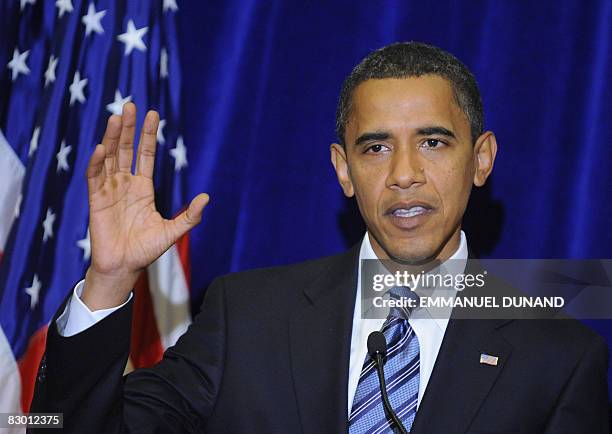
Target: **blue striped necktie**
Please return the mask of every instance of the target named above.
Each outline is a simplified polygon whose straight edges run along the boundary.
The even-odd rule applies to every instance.
[[[410,309],[400,308],[392,308],[381,330],[387,341],[387,361],[384,367],[388,395],[392,407],[403,424],[409,432],[415,417],[418,401],[419,379],[419,344],[418,339],[408,321]],[[359,380],[353,401],[352,409],[349,418],[349,434],[369,434],[392,433],[397,431],[395,424],[385,415],[376,368],[370,356],[367,355]],[[401,297],[414,298],[414,293],[408,288],[403,287],[390,289],[390,298],[397,299]]]

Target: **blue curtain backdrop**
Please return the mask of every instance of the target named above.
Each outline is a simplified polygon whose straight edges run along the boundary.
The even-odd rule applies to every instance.
[[[329,145],[334,139],[334,115],[340,84],[356,63],[371,50],[395,41],[417,40],[435,44],[453,53],[473,70],[480,84],[486,113],[485,125],[496,133],[500,149],[493,176],[487,187],[475,192],[465,224],[469,244],[482,256],[504,258],[612,258],[612,67],[611,63],[612,1],[557,0],[553,1],[445,1],[301,2],[245,0],[227,0],[216,2],[180,2],[179,25],[183,82],[182,109],[186,144],[190,144],[188,196],[207,191],[212,199],[200,227],[193,231],[191,250],[193,261],[193,287],[199,290],[194,309],[212,278],[226,272],[297,261],[343,251],[364,233],[354,202],[344,201],[329,160]],[[589,320],[588,324],[612,342],[612,322]]]

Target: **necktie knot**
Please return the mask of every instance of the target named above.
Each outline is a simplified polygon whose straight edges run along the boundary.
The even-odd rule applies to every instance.
[[[418,306],[419,297],[410,287],[404,286],[394,286],[389,291],[390,300],[394,300],[394,305],[390,308],[389,315],[390,318],[396,318],[408,320],[415,307]]]

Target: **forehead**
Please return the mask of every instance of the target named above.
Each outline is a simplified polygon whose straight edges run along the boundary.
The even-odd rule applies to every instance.
[[[352,143],[357,136],[367,131],[386,130],[398,135],[410,134],[411,131],[428,126],[441,126],[453,131],[459,140],[470,140],[470,127],[466,116],[457,104],[452,87],[449,81],[439,76],[431,75],[427,75],[419,77],[376,79],[370,79],[358,85],[353,95],[351,112],[346,132],[347,143]]]

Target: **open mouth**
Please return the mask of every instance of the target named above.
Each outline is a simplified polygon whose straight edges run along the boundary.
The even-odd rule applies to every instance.
[[[386,216],[389,217],[393,225],[394,226],[401,230],[413,230],[423,225],[435,210],[435,208],[427,203],[420,201],[405,201],[401,202],[397,202],[387,209]]]
[[[408,208],[397,208],[392,210],[391,214],[396,217],[405,218],[411,218],[425,213],[429,211],[429,209],[422,206],[413,206]]]

